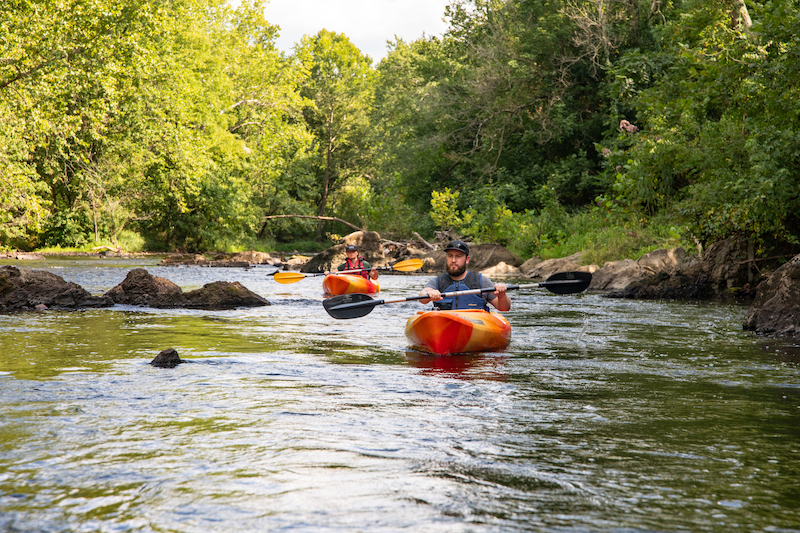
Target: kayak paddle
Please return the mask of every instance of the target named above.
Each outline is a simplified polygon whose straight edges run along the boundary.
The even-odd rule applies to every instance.
[[[367,315],[378,305],[428,299],[430,297],[421,295],[395,299],[374,299],[366,294],[358,293],[353,293],[333,297],[323,301],[323,305],[328,314],[334,318],[341,319],[348,319],[361,317]],[[544,282],[520,285],[507,285],[507,290],[512,290],[542,287],[558,295],[579,293],[587,289],[592,279],[591,273],[575,271],[555,273]],[[442,297],[446,297],[494,292],[494,287],[442,293]]]
[[[284,284],[289,284],[297,282],[307,277],[322,276],[326,274],[322,273],[303,273],[297,272],[279,271],[274,274],[275,281]],[[392,270],[404,272],[414,271],[420,269],[423,265],[423,260],[414,258],[398,262],[393,265],[385,267],[377,267],[376,270]],[[368,269],[354,269],[341,271],[331,272],[331,274],[337,274],[361,272]]]

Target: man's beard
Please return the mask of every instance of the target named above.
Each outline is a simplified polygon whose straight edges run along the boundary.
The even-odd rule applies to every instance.
[[[460,267],[450,264],[447,265],[446,269],[449,276],[453,278],[457,277],[465,273],[467,269],[466,263]]]

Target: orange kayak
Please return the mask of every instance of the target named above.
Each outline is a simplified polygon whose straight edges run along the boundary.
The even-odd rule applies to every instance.
[[[504,349],[509,344],[511,335],[511,326],[503,315],[480,310],[435,311],[419,312],[407,321],[405,333],[415,349],[440,355],[467,352],[495,351]]]
[[[370,294],[379,292],[380,288],[378,283],[358,275],[338,274],[326,275],[323,281],[323,289],[326,294],[339,295],[354,293],[359,293]]]

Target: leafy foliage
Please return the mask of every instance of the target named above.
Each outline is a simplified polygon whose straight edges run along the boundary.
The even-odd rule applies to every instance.
[[[245,0],[234,10],[223,0],[62,0],[0,0],[0,247],[30,249],[39,246],[88,247],[92,242],[141,243],[148,249],[210,250],[290,244],[344,229],[298,219],[262,219],[275,214],[333,215],[399,238],[451,228],[474,240],[504,243],[522,256],[564,254],[584,249],[596,260],[667,244],[705,244],[730,236],[750,239],[762,254],[775,245],[798,244],[800,192],[800,11],[797,0],[759,2],[684,0],[653,2],[649,0],[453,0],[444,13],[450,26],[444,36],[392,41],[387,57],[376,66],[343,35],[326,31],[304,37],[289,57],[274,48],[278,28],[264,19],[262,0]]]
[[[365,142],[369,124],[369,111],[372,101],[374,75],[371,66],[372,60],[360,52],[345,35],[322,30],[313,37],[304,37],[296,50],[296,57],[309,73],[300,89],[300,94],[309,101],[303,110],[304,119],[313,137],[312,149],[314,156],[309,162],[318,194],[318,216],[324,216],[327,212],[329,198],[351,178],[362,177],[369,172],[369,145]],[[323,223],[318,224],[318,240],[322,237]]]

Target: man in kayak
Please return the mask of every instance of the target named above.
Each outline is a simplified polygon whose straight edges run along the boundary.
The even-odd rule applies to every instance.
[[[346,246],[346,258],[345,262],[339,265],[337,269],[339,271],[360,269],[360,272],[354,274],[360,275],[367,279],[377,280],[379,276],[378,271],[373,267],[359,255],[357,246],[351,244]]]
[[[511,307],[511,302],[506,292],[507,286],[502,283],[495,284],[488,278],[477,272],[467,271],[469,260],[469,247],[465,242],[457,240],[451,242],[445,247],[446,255],[446,272],[429,281],[421,291],[419,296],[429,296],[428,299],[418,300],[424,305],[433,300],[435,308],[444,309],[480,309],[489,310],[488,303],[500,311],[509,311]],[[494,287],[496,291],[479,294],[465,295],[442,298],[441,293]]]

